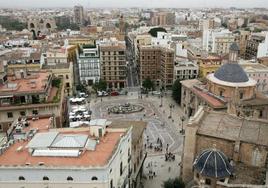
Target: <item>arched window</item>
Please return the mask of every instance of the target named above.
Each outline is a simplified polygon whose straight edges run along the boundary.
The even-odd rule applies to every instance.
[[[67,179],[69,181],[73,181],[73,178],[70,176],[68,176]]]
[[[94,176],[90,179],[93,181],[97,181],[99,179],[95,176]]]
[[[50,179],[46,176],[44,176],[43,179],[44,180],[48,181]]]
[[[18,176],[20,177],[17,179],[21,180],[25,180],[26,179],[22,176]]]

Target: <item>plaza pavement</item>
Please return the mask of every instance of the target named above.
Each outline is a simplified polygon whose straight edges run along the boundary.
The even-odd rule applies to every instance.
[[[93,112],[92,118],[123,119],[122,120],[126,119],[141,120],[147,121],[148,125],[144,137],[144,143],[148,142],[146,141],[149,135],[149,142],[156,143],[157,138],[160,138],[163,142],[163,152],[156,152],[153,150],[147,148],[148,155],[145,161],[144,170],[144,177],[143,181],[144,188],[161,188],[164,181],[170,178],[178,177],[180,173],[180,169],[179,165],[181,158],[182,147],[183,137],[179,132],[181,129],[181,121],[180,119],[182,112],[179,105],[173,101],[170,95],[164,96],[162,103],[162,107],[160,107],[161,99],[157,96],[148,95],[148,97],[143,95],[142,100],[137,92],[129,92],[127,96],[105,97],[92,99],[90,103],[90,107]],[[107,108],[113,105],[127,103],[125,102],[129,102],[134,104],[143,105],[145,108],[144,112],[137,113],[131,114],[107,114]],[[166,144],[169,144],[169,151],[175,154],[175,161],[169,162],[165,161],[165,149]],[[156,177],[152,179],[148,179],[149,168],[147,168],[148,162],[153,164],[152,170],[156,173]],[[172,118],[167,118],[170,114],[170,104],[174,104],[174,108],[172,110]],[[184,126],[186,123],[184,121]]]

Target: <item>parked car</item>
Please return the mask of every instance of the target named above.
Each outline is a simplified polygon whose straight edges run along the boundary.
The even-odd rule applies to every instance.
[[[79,95],[79,97],[87,98],[88,96],[89,95],[83,92],[80,92]]]
[[[126,90],[121,90],[119,93],[119,95],[127,95],[128,91]]]
[[[161,92],[159,91],[152,91],[152,95],[161,95]]]
[[[97,91],[97,96],[99,97],[108,96],[108,93],[105,91]]]
[[[120,94],[116,91],[113,91],[109,94],[112,96],[118,96]]]

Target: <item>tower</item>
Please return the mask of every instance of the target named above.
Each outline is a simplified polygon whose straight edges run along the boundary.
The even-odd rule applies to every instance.
[[[74,6],[74,23],[78,24],[79,25],[83,25],[85,21],[84,16],[84,11],[83,6]]]
[[[239,48],[237,44],[235,42],[233,43],[232,43],[229,49],[229,62],[232,63],[237,63],[238,59]]]

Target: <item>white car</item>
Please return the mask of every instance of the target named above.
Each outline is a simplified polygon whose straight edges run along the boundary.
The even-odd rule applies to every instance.
[[[152,95],[161,95],[161,92],[157,91],[152,91]]]
[[[79,95],[81,97],[87,98],[88,96],[86,93],[82,92],[80,92]]]
[[[105,91],[97,91],[98,98],[99,97],[104,96],[108,96],[108,93]]]

